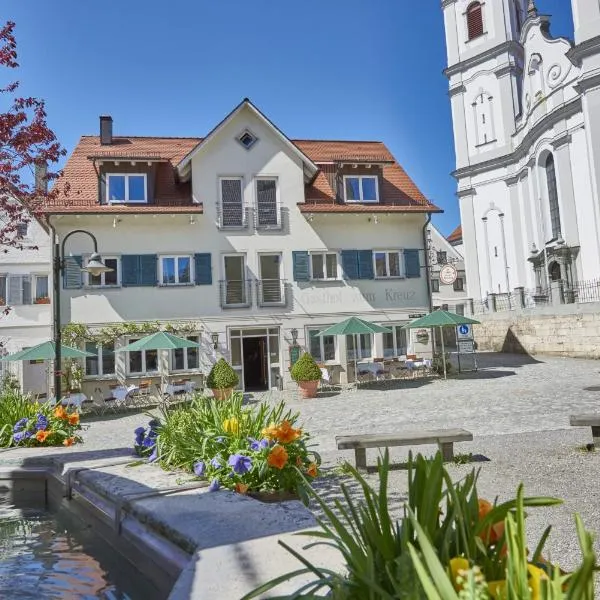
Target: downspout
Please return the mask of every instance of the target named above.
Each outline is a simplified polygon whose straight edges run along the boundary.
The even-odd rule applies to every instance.
[[[429,264],[429,254],[427,244],[427,229],[430,223],[432,218],[431,213],[427,213],[427,218],[422,230],[423,244],[424,248],[425,264],[425,270],[427,289],[428,307],[430,314],[433,310],[433,305],[431,288],[431,284],[429,272],[430,265]]]

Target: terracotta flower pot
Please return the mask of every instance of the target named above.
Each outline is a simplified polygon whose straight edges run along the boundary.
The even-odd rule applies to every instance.
[[[216,400],[222,400],[220,401],[228,400],[231,396],[233,392],[233,388],[224,388],[220,389],[211,389],[213,395]]]
[[[303,398],[314,398],[317,396],[317,392],[319,383],[319,381],[298,381],[298,385],[300,389]]]

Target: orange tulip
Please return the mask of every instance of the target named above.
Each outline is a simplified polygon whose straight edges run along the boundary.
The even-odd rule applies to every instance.
[[[277,445],[273,447],[268,456],[267,461],[269,465],[280,470],[284,468],[288,461],[288,454],[284,447],[280,445]]]
[[[307,475],[314,478],[318,475],[318,471],[317,466],[315,463],[311,463],[306,471]]]
[[[68,421],[70,425],[75,425],[79,424],[79,414],[75,413],[72,414],[68,416]]]
[[[64,407],[60,406],[54,409],[54,416],[59,419],[67,419],[68,415]]]
[[[493,505],[487,500],[480,498],[478,501],[479,506],[478,515],[479,520],[482,520],[493,509]]]
[[[244,483],[236,483],[235,486],[235,491],[239,494],[245,494],[248,490],[249,486]]]
[[[42,443],[45,442],[45,441],[50,434],[49,432],[44,430],[41,430],[37,432],[35,436],[36,440]]]
[[[75,442],[75,438],[73,437],[69,437],[64,440],[63,443],[64,446],[72,446]]]

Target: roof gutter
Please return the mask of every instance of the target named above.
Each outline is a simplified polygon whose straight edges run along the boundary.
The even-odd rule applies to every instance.
[[[431,288],[431,283],[429,273],[429,254],[427,244],[427,229],[431,222],[432,214],[431,212],[427,213],[427,218],[422,230],[422,235],[424,251],[425,261],[425,273],[426,277],[427,293],[429,313],[433,312],[433,304]]]

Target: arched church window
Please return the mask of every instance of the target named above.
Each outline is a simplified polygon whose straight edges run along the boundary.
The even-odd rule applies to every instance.
[[[557,262],[553,262],[550,266],[549,272],[551,281],[557,281],[561,280],[561,270],[560,266]]]
[[[560,213],[557,186],[555,164],[553,155],[549,154],[545,163],[545,167],[547,182],[549,208],[551,224],[552,234],[553,239],[561,238],[561,228]]]
[[[470,40],[480,36],[484,33],[483,26],[483,22],[482,7],[481,3],[477,1],[470,4],[467,9],[466,14],[467,19],[468,39]]]

